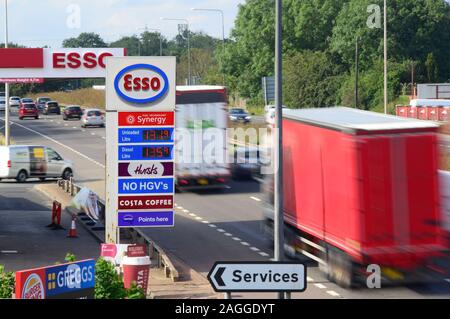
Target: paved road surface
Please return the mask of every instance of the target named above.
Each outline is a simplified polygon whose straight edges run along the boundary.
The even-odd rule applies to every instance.
[[[208,272],[215,261],[269,261],[273,256],[272,249],[265,239],[261,227],[263,219],[261,204],[262,195],[258,184],[252,180],[245,182],[231,182],[229,190],[197,193],[180,193],[176,195],[176,227],[172,229],[150,229],[144,230],[164,248],[204,275]],[[12,136],[17,143],[44,144],[55,148],[62,156],[75,162],[75,180],[80,183],[87,183],[104,180],[105,130],[100,128],[82,129],[78,121],[63,122],[60,116],[45,116],[40,120],[31,120],[19,121],[13,117]],[[361,289],[355,290],[345,290],[330,282],[319,271],[315,263],[308,261],[308,290],[302,294],[294,294],[293,298],[450,298],[450,283],[446,282],[418,287],[395,287],[376,290]],[[242,297],[273,297],[273,294],[235,294]]]

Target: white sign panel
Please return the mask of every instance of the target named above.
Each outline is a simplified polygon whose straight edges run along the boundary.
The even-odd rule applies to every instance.
[[[306,290],[306,265],[299,263],[284,263],[244,262],[240,263],[226,262],[220,262],[215,264],[212,270],[208,275],[208,279],[213,287],[218,292],[302,292]]]
[[[170,111],[174,111],[176,100],[176,57],[152,57],[151,59],[144,57],[127,57],[126,59],[114,58],[107,58],[108,64],[106,83],[106,103],[107,111],[145,111],[149,112]]]
[[[176,57],[128,57],[126,58],[107,58],[106,96],[107,122],[107,181],[106,220],[106,242],[111,243],[118,243],[118,228],[139,227],[174,227],[174,140],[175,123],[174,118],[176,91],[175,71],[176,65]]]
[[[0,50],[0,58],[2,61],[0,64],[0,78],[104,78],[106,74],[106,59],[110,57],[124,57],[126,54],[125,49],[121,48],[64,48],[60,49],[46,48],[29,49],[23,48],[15,49],[4,49]]]

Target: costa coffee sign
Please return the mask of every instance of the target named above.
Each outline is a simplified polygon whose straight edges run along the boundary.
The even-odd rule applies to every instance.
[[[124,57],[126,54],[125,49],[121,48],[66,48],[62,49],[42,48],[5,48],[0,50],[0,78],[101,78],[106,76],[106,61],[108,57]]]

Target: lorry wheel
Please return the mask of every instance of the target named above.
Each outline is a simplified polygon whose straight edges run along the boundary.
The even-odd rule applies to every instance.
[[[72,170],[68,169],[65,169],[62,175],[62,179],[67,180],[69,180],[72,176],[73,178],[73,174]]]
[[[350,288],[354,286],[353,266],[351,260],[345,254],[334,249],[330,249],[328,252],[328,275],[329,279],[344,288]]]
[[[27,180],[28,176],[26,171],[25,170],[21,170],[18,174],[16,178],[17,182],[22,183],[23,183]]]

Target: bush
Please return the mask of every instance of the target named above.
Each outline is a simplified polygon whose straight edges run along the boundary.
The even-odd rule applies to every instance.
[[[15,277],[14,272],[5,272],[4,267],[4,266],[0,265],[0,299],[11,299],[15,288]]]
[[[122,299],[127,296],[127,292],[120,277],[117,273],[114,265],[107,261],[102,258],[99,258],[96,264],[95,269],[95,299]]]
[[[138,288],[136,284],[137,283],[133,283],[131,287],[127,290],[127,299],[146,299],[146,296],[144,291],[142,288]]]

